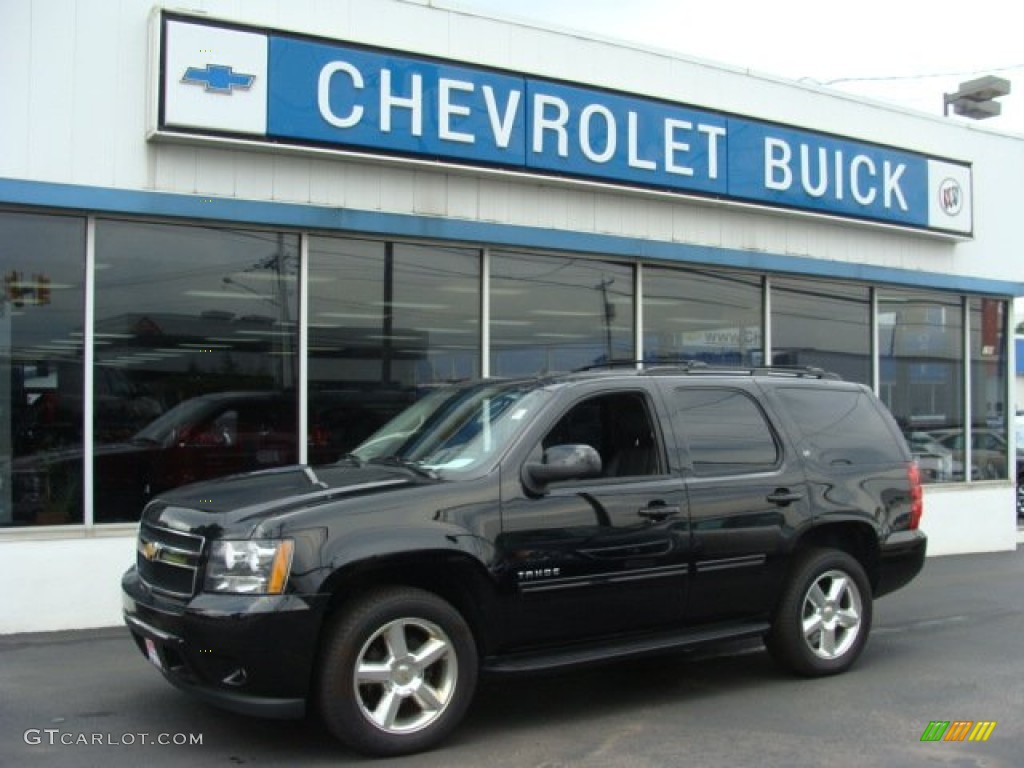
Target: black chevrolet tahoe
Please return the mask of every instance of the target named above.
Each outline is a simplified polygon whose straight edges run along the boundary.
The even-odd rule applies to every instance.
[[[147,503],[141,519],[136,564],[123,577],[124,618],[139,648],[171,683],[223,708],[256,715],[293,718],[315,709],[335,736],[364,754],[393,755],[427,749],[451,732],[469,707],[479,675],[541,671],[672,651],[738,638],[762,638],[774,659],[799,674],[817,676],[843,672],[855,662],[869,637],[873,600],[906,584],[922,569],[927,539],[919,529],[922,495],[917,468],[891,415],[869,389],[814,370],[722,370],[689,365],[586,372],[520,380],[484,380],[436,389],[390,421],[339,462],[324,467],[294,466],[229,477],[173,490]]]

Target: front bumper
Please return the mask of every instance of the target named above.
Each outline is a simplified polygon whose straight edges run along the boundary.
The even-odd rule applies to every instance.
[[[229,710],[250,715],[279,718],[301,718],[305,712],[321,620],[316,600],[294,595],[272,596],[220,595],[201,594],[185,602],[167,598],[149,588],[133,566],[122,579],[122,600],[125,621],[141,653],[157,666],[168,681],[199,698]]]
[[[892,592],[906,585],[920,572],[924,564],[927,546],[927,538],[921,530],[895,532],[884,543],[880,552],[878,578],[874,593],[875,598]]]

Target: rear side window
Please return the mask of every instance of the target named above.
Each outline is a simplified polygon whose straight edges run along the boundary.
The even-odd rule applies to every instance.
[[[901,462],[905,460],[902,450],[870,394],[862,390],[831,390],[812,388],[782,387],[776,391],[792,422],[801,432],[800,452],[806,458],[827,466]]]
[[[746,473],[770,470],[776,466],[779,458],[778,443],[759,406],[743,391],[720,388],[678,388],[674,393],[673,416],[676,428],[687,446],[694,473],[701,476]]]

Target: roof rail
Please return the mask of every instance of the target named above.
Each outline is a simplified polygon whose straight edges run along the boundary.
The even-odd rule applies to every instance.
[[[753,366],[749,367],[731,366],[717,366],[705,364],[696,360],[697,364],[689,364],[684,366],[664,365],[659,364],[646,367],[643,372],[649,374],[661,374],[669,372],[679,372],[695,374],[709,374],[777,376],[784,377],[830,379],[841,380],[840,375],[815,366]]]
[[[689,359],[669,360],[613,359],[605,362],[592,364],[573,369],[573,373],[624,367],[637,368],[641,366],[654,367],[668,366],[688,369],[705,368],[709,365],[703,361]]]
[[[702,360],[688,359],[671,360],[662,358],[655,360],[627,359],[615,359],[574,369],[573,373],[629,367],[637,369],[641,374],[654,375],[672,373],[752,375],[829,379],[842,379],[839,375],[816,366],[735,366],[710,364]]]

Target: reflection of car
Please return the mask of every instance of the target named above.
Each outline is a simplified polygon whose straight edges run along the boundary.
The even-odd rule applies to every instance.
[[[953,451],[940,443],[936,439],[926,432],[912,432],[906,435],[908,444],[917,461],[921,471],[923,482],[946,482],[963,478],[963,462],[954,457]]]
[[[14,454],[20,456],[81,445],[83,420],[82,393],[84,389],[81,364],[56,363],[50,365],[42,386],[26,387],[23,398],[15,398],[24,404],[15,411],[15,424],[13,432]],[[94,396],[95,439],[106,443],[125,439],[160,415],[160,403],[131,381],[122,371],[97,365],[93,379]]]
[[[1004,433],[992,429],[975,427],[970,430],[971,438],[972,476],[982,479],[993,479],[1006,478],[1008,446]],[[938,443],[950,450],[959,461],[963,462],[965,451],[964,430],[938,430],[931,433]]]
[[[296,426],[297,403],[293,393],[267,392],[225,392],[204,395],[182,401],[125,441],[94,446],[95,521],[102,522],[137,520],[143,505],[156,493],[195,481],[292,463],[296,460]],[[81,518],[82,476],[82,452],[76,448],[38,453],[13,461],[14,523],[80,522]],[[386,420],[390,413],[352,402],[356,393],[319,393],[311,399],[308,444],[309,463],[316,465],[335,461]]]
[[[294,466],[221,479],[167,492],[148,503],[140,524],[135,566],[122,579],[124,614],[138,648],[172,683],[209,701],[248,714],[288,717],[316,708],[334,734],[362,752],[392,756],[428,748],[450,733],[468,709],[479,673],[533,672],[683,649],[714,641],[762,638],[780,664],[807,677],[841,673],[853,664],[869,638],[873,601],[911,581],[923,565],[927,539],[919,529],[923,498],[918,469],[890,414],[866,386],[828,379],[816,369],[774,375],[653,367],[643,372],[601,372],[510,381],[486,380],[431,392],[371,435],[344,460],[322,468]]]
[[[1024,413],[1017,412],[1015,419],[1015,434],[1017,458],[1016,467],[1016,500],[1017,516],[1019,521],[1024,521]]]

